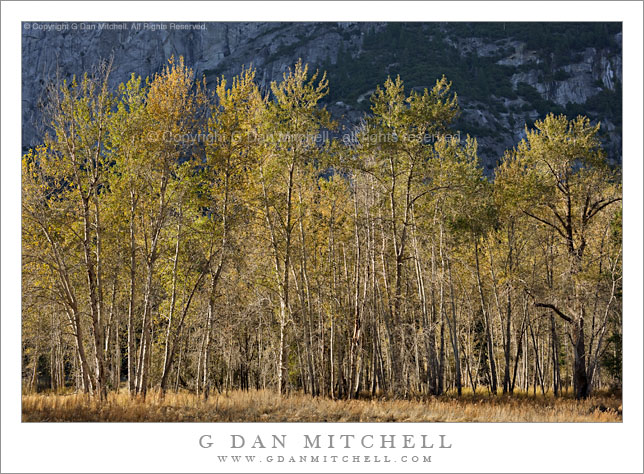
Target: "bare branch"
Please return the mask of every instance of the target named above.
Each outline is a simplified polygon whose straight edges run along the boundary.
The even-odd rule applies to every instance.
[[[541,303],[535,302],[534,305],[535,307],[539,307],[551,309],[553,311],[563,319],[568,322],[571,323],[573,322],[572,318],[566,315],[555,306],[553,304],[547,303]]]

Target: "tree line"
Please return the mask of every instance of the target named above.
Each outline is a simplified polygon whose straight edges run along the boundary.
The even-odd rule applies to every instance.
[[[23,378],[25,389],[78,390],[104,399],[112,389],[145,395],[148,390],[191,390],[206,397],[213,391],[271,389],[283,394],[296,390],[333,399],[375,395],[409,397],[471,390],[493,393],[523,391],[560,394],[572,389],[577,398],[586,398],[594,389],[621,385],[621,176],[607,165],[596,125],[584,117],[546,116],[500,159],[492,180],[484,175],[478,160],[476,139],[456,135],[451,127],[459,112],[457,97],[445,76],[430,90],[406,92],[401,78],[389,79],[371,96],[371,110],[347,141],[339,138],[339,127],[320,103],[330,89],[325,74],[313,73],[300,61],[267,89],[259,87],[253,68],[244,70],[230,81],[220,77],[211,89],[181,59],[170,59],[161,72],[145,80],[135,75],[115,89],[110,88],[110,63],[103,63],[90,74],[50,85],[43,114],[49,127],[44,142],[22,158],[22,316]]]

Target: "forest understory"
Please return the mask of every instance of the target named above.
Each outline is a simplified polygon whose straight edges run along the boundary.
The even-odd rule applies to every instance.
[[[277,393],[267,390],[233,391],[215,394],[206,399],[188,391],[166,393],[163,398],[159,392],[149,392],[146,397],[131,397],[127,391],[111,392],[105,403],[81,394],[35,394],[22,396],[22,422],[291,422],[622,422],[622,403],[620,394],[602,391],[583,401],[576,400],[570,391],[559,397],[523,392],[494,396],[484,392],[473,393],[469,388],[458,398],[455,393],[447,393],[439,397],[417,397],[406,401],[383,398],[362,398],[355,400],[335,400],[298,393],[280,397]]]

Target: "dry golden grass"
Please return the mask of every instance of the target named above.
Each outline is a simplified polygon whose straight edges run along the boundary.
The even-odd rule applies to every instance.
[[[272,391],[237,391],[213,395],[206,401],[189,392],[169,393],[162,399],[159,393],[149,393],[145,401],[130,397],[126,390],[119,393],[110,393],[107,401],[103,403],[80,394],[64,395],[44,394],[26,395],[22,396],[22,422],[105,422],[374,422],[618,422],[622,420],[620,398],[606,394],[597,395],[587,400],[578,401],[570,397],[535,396],[521,393],[510,396],[491,396],[466,393],[460,398],[451,395],[423,400],[390,400],[382,399],[337,401],[300,394],[295,394],[281,398]]]

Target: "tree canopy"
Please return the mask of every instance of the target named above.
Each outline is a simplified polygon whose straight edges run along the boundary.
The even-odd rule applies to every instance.
[[[571,392],[581,399],[597,388],[619,387],[621,380],[621,188],[619,171],[608,167],[598,137],[599,126],[586,118],[549,114],[526,130],[526,137],[501,159],[492,179],[485,177],[477,156],[477,140],[452,128],[459,113],[457,94],[443,75],[431,89],[406,91],[402,78],[388,78],[371,96],[371,109],[350,141],[338,136],[337,127],[322,104],[331,86],[324,75],[299,61],[267,90],[260,88],[252,68],[231,79],[220,77],[211,89],[181,59],[172,58],[154,78],[133,77],[113,91],[108,85],[110,64],[103,64],[92,73],[51,85],[46,112],[51,131],[42,144],[23,156],[23,376],[28,389],[79,390],[104,398],[109,390],[127,389],[144,395],[151,388],[192,390],[207,397],[212,390],[272,388],[282,394],[297,390],[333,398],[354,398],[366,394],[403,397],[463,390]]]

